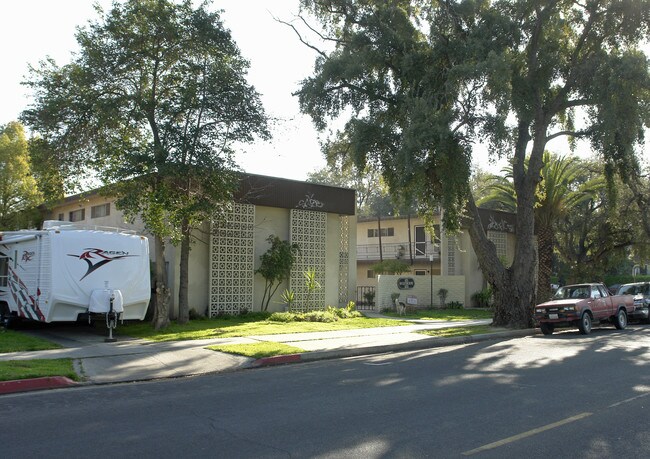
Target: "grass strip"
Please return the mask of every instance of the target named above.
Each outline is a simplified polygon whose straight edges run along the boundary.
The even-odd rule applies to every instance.
[[[30,351],[57,349],[63,348],[59,344],[12,330],[0,328],[0,353],[4,353]]]
[[[335,322],[275,322],[262,318],[249,318],[245,315],[201,320],[193,320],[183,326],[172,322],[166,329],[157,331],[152,328],[150,323],[142,322],[125,324],[121,329],[122,334],[154,341],[167,341],[190,340],[212,338],[243,337],[255,335],[265,335],[293,333],[316,332],[406,325],[410,323],[392,319],[378,319],[365,317],[341,319]]]
[[[261,342],[259,343],[238,344],[220,345],[208,346],[207,349],[250,357],[257,359],[267,357],[282,355],[287,355],[307,352],[300,348],[281,343],[269,342]]]
[[[439,320],[450,321],[489,319],[493,319],[493,312],[488,310],[476,309],[422,309],[409,312],[403,315],[399,315],[394,311],[386,311],[381,314],[392,317],[398,317],[404,319]]]
[[[32,378],[55,376],[64,376],[76,381],[80,379],[74,370],[72,359],[66,358],[60,359],[42,359],[22,360],[0,361],[0,381],[7,381]]]
[[[489,325],[479,325],[477,326],[472,326],[454,327],[417,331],[419,333],[434,337],[446,337],[467,336],[472,335],[492,333],[505,330],[506,329],[501,329],[495,328]]]

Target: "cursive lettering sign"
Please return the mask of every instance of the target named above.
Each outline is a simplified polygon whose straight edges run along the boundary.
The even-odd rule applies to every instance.
[[[299,201],[298,206],[299,207],[304,209],[321,208],[324,206],[324,203],[316,199],[313,198],[314,194],[313,193],[311,194],[307,194],[305,199]]]

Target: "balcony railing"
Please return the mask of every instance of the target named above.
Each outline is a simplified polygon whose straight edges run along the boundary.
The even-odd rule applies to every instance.
[[[429,260],[429,255],[433,255],[435,260],[439,260],[440,256],[439,245],[428,241],[426,242],[412,242],[410,252],[408,242],[402,243],[382,243],[382,254],[384,260],[395,259],[408,260],[412,253],[413,258],[419,260]],[[357,246],[357,261],[376,261],[380,260],[380,255],[379,244],[362,244]]]

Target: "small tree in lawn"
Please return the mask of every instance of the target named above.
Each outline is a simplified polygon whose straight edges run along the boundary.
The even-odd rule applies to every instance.
[[[266,311],[271,299],[281,284],[289,278],[291,270],[300,251],[298,244],[285,241],[274,235],[269,235],[266,240],[272,245],[264,254],[260,256],[261,265],[255,272],[261,275],[266,280],[265,284],[264,293],[261,304],[261,310]]]

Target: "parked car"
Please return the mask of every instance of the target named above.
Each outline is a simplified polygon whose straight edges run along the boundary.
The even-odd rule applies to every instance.
[[[639,282],[635,283],[623,284],[619,289],[619,294],[628,294],[634,296],[634,310],[630,315],[630,319],[639,320],[650,324],[650,282]]]
[[[611,295],[606,287],[599,283],[569,285],[561,287],[557,290],[552,300],[535,306],[534,315],[540,326],[542,333],[546,335],[552,334],[557,327],[577,327],[582,334],[591,333],[592,323],[613,323],[617,329],[624,329],[627,325],[629,315],[635,310],[634,297],[630,295]]]

